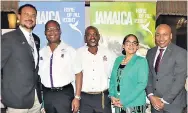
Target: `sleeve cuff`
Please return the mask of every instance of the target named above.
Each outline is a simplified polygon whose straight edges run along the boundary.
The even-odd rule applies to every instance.
[[[161,101],[166,104],[170,104],[167,102],[166,102],[162,97],[161,100]]]
[[[153,95],[155,94],[151,93],[147,95],[149,96],[148,97]]]

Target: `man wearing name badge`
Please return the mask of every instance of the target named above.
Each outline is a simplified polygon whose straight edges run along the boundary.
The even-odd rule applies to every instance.
[[[19,27],[15,30],[4,34],[2,37],[1,42],[2,42],[1,49],[1,68],[3,72],[2,87],[2,102],[6,107],[7,105],[7,113],[40,113],[41,104],[41,96],[40,83],[38,83],[39,79],[38,72],[38,52],[36,46],[37,45],[34,40],[37,40],[37,43],[40,44],[39,38],[35,35],[32,31],[36,24],[37,11],[35,7],[30,4],[26,4],[21,6],[18,10],[18,15],[17,15],[20,23]]]
[[[60,26],[58,22],[54,20],[49,20],[45,25],[45,34],[48,41],[48,44],[41,49],[40,51],[39,72],[43,86],[43,90],[44,108],[46,112],[47,113],[75,113],[78,111],[80,103],[80,97],[82,82],[82,71],[75,68],[74,70],[74,63],[76,52],[72,47],[66,44],[61,40],[60,41],[61,34],[61,30]],[[71,83],[73,82],[75,77],[75,73],[77,73],[76,76],[76,93],[74,97],[74,91],[73,87]]]
[[[109,82],[109,78],[111,74],[112,69],[115,58],[115,54],[111,53],[108,49],[99,45],[98,44],[100,37],[100,36],[99,32],[97,28],[93,26],[90,26],[86,28],[85,33],[85,39],[86,45],[78,49],[77,52],[75,63],[75,67],[83,71],[83,82],[81,94],[81,100],[80,113],[111,113],[111,101],[109,97],[108,98],[109,91],[108,93]]]
[[[170,26],[166,24],[160,24],[156,29],[155,38],[156,44],[157,46],[149,50],[146,56],[147,59],[149,64],[149,78],[147,88],[146,87],[147,94],[152,106],[151,112],[154,113],[182,113],[183,109],[186,105],[186,92],[184,87],[187,74],[187,63],[186,65],[187,54],[186,50],[177,46],[171,42],[172,38],[172,34]]]

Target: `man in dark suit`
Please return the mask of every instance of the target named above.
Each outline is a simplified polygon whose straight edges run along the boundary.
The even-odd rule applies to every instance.
[[[182,113],[183,109],[186,105],[186,92],[184,87],[187,73],[187,67],[186,63],[187,55],[186,57],[187,51],[177,46],[171,42],[172,38],[171,27],[165,24],[161,24],[156,28],[155,41],[157,46],[149,50],[146,56],[149,64],[149,76],[147,88],[147,92],[148,98],[149,98],[152,105],[152,113]]]
[[[32,31],[36,24],[36,20],[37,12],[36,8],[32,5],[28,4],[25,4],[18,9],[18,18],[20,22],[20,26],[15,30],[7,33],[2,36],[1,42],[1,68],[3,71],[2,88],[2,103],[8,108],[7,111],[9,113],[40,113],[41,104],[41,94],[40,90],[38,86],[40,86],[39,80],[39,76],[37,75],[38,71],[38,63],[39,57],[38,53],[39,47],[38,49],[40,42],[38,36],[32,33]]]

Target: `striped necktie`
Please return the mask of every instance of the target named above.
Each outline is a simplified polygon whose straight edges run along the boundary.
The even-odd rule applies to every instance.
[[[33,55],[34,53],[34,40],[32,34],[29,34],[29,44],[31,48]]]
[[[164,49],[160,49],[159,48],[160,52],[156,60],[155,67],[155,72],[157,73],[159,70],[159,66],[161,59]]]

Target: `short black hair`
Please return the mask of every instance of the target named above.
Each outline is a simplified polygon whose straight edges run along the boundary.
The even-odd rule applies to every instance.
[[[139,42],[137,36],[133,34],[129,34],[125,36],[123,40],[123,43],[122,44],[124,45],[128,37],[132,36],[135,37],[136,40],[139,45]],[[125,49],[123,49],[122,52],[123,55],[126,55]]]
[[[92,29],[96,31],[97,35],[99,35],[99,32],[97,28],[93,26],[88,26],[85,30],[85,35],[87,35],[89,30]]]
[[[100,36],[99,32],[97,28],[93,26],[89,26],[85,29],[85,33],[84,37],[85,43],[87,38],[88,32],[91,28],[92,29],[96,32],[97,37],[101,38],[100,37]]]
[[[28,7],[33,8],[36,12],[37,15],[37,9],[35,8],[36,7],[30,4],[26,4],[21,6],[20,6],[18,10],[18,14],[21,14],[21,12],[24,7]]]
[[[46,22],[45,27],[45,32],[47,29],[47,25],[52,22],[54,22],[58,27],[60,30],[60,24],[56,21],[54,20],[50,20]]]

